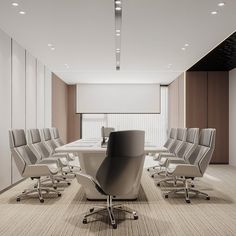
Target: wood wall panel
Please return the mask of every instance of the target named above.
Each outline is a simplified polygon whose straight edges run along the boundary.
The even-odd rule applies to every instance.
[[[191,127],[206,128],[207,126],[207,72],[186,72],[186,127],[190,128]]]
[[[216,145],[214,154],[211,162],[218,163],[222,163],[226,164],[229,160],[229,79],[228,72],[208,72],[208,128],[216,128]]]
[[[1,112],[0,133],[0,187],[0,191],[7,187],[11,184],[11,156],[10,152],[9,143],[8,131],[11,127],[11,38],[4,33],[4,32],[0,30],[0,108]]]
[[[79,139],[80,137],[80,114],[77,114],[76,111],[76,85],[68,85],[68,120],[67,127],[68,135],[67,139],[68,142],[72,142]]]
[[[64,142],[67,143],[67,122],[68,102],[68,95],[67,84],[65,83],[58,77],[54,74],[52,74],[52,126],[58,128],[61,137]]]
[[[45,118],[45,122],[44,120],[45,127],[51,127],[52,125],[52,72],[47,68],[45,68],[45,106],[44,108],[45,112],[44,111]]]

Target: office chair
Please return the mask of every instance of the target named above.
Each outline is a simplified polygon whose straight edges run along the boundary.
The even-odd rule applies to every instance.
[[[106,144],[107,141],[109,137],[110,133],[115,131],[115,129],[111,127],[106,127],[102,126],[101,131],[102,140],[102,144]]]
[[[42,142],[39,130],[37,129],[31,129],[27,130],[27,139],[29,147],[39,160],[44,160],[44,162],[53,163],[57,163],[60,168],[61,173],[62,175],[59,175],[54,178],[59,182],[62,181],[68,183],[66,184],[70,185],[70,183],[63,175],[62,177],[63,173],[64,173],[63,168],[68,166],[68,162],[66,157],[60,156],[51,155],[50,151],[44,142]]]
[[[166,167],[165,166],[167,159],[171,157],[175,157],[177,152],[181,148],[185,141],[186,140],[187,130],[186,128],[177,128],[177,136],[175,140],[174,140],[172,145],[170,146],[169,151],[170,152],[161,153],[160,152],[159,157],[156,161],[157,163],[156,165],[152,167],[155,171],[151,176],[153,178],[154,178],[156,174],[160,174],[165,172],[165,171],[161,169]]]
[[[47,193],[51,192],[57,194],[57,196],[61,196],[61,193],[53,189],[47,188],[41,186],[41,178],[49,176],[53,182],[53,177],[57,175],[58,171],[58,167],[56,163],[48,163],[43,161],[39,161],[35,155],[28,146],[27,144],[24,130],[20,129],[14,130],[9,130],[9,140],[11,153],[13,157],[17,167],[22,177],[29,177],[32,179],[37,179],[37,188],[28,189],[23,191],[15,200],[20,201],[22,197],[28,196],[31,194],[36,192],[41,203],[45,202],[44,201],[43,195],[42,191]]]
[[[163,146],[164,147],[161,147],[155,155],[154,154],[153,160],[159,160],[159,155],[160,155],[166,152],[169,153],[169,148],[173,145],[175,140],[176,140],[177,136],[177,129],[175,128],[171,128],[167,140]],[[152,170],[156,168],[156,164],[155,166],[147,168],[147,172],[148,171]]]
[[[189,158],[197,146],[199,141],[199,128],[189,128],[187,131],[186,141],[183,144],[176,153],[177,154],[173,157],[166,158],[164,157],[160,160],[165,166],[165,174],[167,175],[166,171],[166,167],[171,163],[177,163],[182,164],[180,163],[186,164],[184,163],[191,164],[189,161]],[[174,181],[174,185],[178,184],[177,183],[177,181],[183,181],[183,178],[178,178],[168,177],[166,178],[161,180],[157,182],[157,186],[160,186],[161,183],[164,182]]]
[[[41,130],[42,137],[43,141],[49,149],[50,151],[50,155],[52,155],[58,157],[66,157],[67,161],[67,167],[66,165],[67,170],[65,172],[64,169],[66,168],[63,168],[63,173],[67,174],[69,173],[75,175],[75,174],[70,166],[70,158],[68,153],[56,153],[55,150],[58,147],[56,143],[52,138],[51,133],[49,128],[45,128]]]
[[[189,157],[189,162],[194,164],[186,164],[170,163],[167,168],[167,175],[175,178],[180,176],[185,180],[183,180],[185,187],[183,188],[173,190],[164,195],[165,198],[167,198],[171,195],[181,192],[185,192],[185,199],[187,203],[190,203],[189,193],[194,193],[197,195],[202,195],[206,197],[206,200],[210,200],[209,195],[205,193],[189,187],[189,182],[194,178],[199,177],[203,177],[204,174],[209,164],[213,154],[215,147],[215,143],[216,129],[202,129],[200,135],[199,144],[193,152]]]
[[[83,223],[87,224],[87,218],[92,215],[106,211],[108,211],[109,216],[111,224],[114,229],[118,227],[113,213],[115,210],[119,211],[123,211],[132,214],[135,220],[139,218],[136,212],[130,209],[126,208],[122,208],[122,206],[117,206],[113,205],[112,198],[116,196],[125,195],[129,193],[133,187],[135,183],[139,183],[141,176],[139,170],[143,168],[145,155],[144,150],[144,131],[131,131],[127,131],[111,132],[108,143],[107,154],[104,160],[98,170],[95,179],[88,175],[82,174],[82,173],[77,175],[78,182],[82,183],[89,180],[100,193],[107,196],[107,206],[103,207],[99,207],[100,209],[91,208],[89,213],[84,216]]]
[[[53,127],[52,129],[51,127],[51,132],[53,140],[57,147],[59,147],[65,145],[65,144],[60,137],[58,128]],[[70,168],[72,169],[75,168],[79,168],[77,169],[81,170],[79,165],[73,165],[72,162],[75,161],[76,157],[78,160],[78,157],[73,153],[67,153],[67,156],[69,163],[68,163]]]

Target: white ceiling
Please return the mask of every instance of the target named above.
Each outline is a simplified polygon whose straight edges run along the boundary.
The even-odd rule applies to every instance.
[[[216,6],[220,1],[212,0],[123,0],[123,9],[121,55],[121,71],[115,71],[116,63],[115,59],[114,4],[113,0],[0,0],[0,27],[52,70],[68,83],[86,82],[91,83],[95,82],[126,83],[134,82],[143,83],[156,83],[168,84],[182,72],[189,68],[227,37],[236,30],[236,0],[223,0],[227,4],[223,7]],[[50,50],[47,43],[51,43],[56,47],[55,51]],[[185,51],[181,50],[186,42],[190,45]],[[20,3],[18,7],[11,6],[12,1]],[[218,15],[210,15],[213,10],[218,10]],[[19,15],[20,10],[26,11],[26,15]],[[70,65],[68,70],[64,64]],[[173,65],[168,68],[169,63]]]

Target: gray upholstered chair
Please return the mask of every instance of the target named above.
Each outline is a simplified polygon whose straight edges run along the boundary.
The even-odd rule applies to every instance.
[[[172,156],[167,158],[165,157],[161,158],[160,161],[165,168],[164,174],[165,173],[167,176],[166,167],[171,163],[179,163],[179,164],[183,163],[191,164],[189,161],[189,159],[191,155],[197,146],[199,141],[199,128],[188,128],[187,131],[186,141],[183,144],[178,150],[172,158]],[[174,181],[174,186],[179,181],[183,182],[183,178],[178,178],[168,177],[166,178],[161,180],[157,182],[157,186],[160,186],[160,183],[165,182]]]
[[[52,138],[57,147],[59,147],[65,145],[65,144],[62,140],[59,134],[59,132],[58,128],[53,127],[52,129],[51,127],[51,130]],[[71,169],[76,168],[79,170],[81,170],[79,165],[78,164],[78,156],[77,156],[73,153],[67,153],[67,158],[69,162],[69,166]],[[76,165],[72,164],[72,163],[76,161],[75,160],[77,161]]]
[[[156,159],[157,164],[153,167],[152,167],[155,171],[156,172],[152,173],[151,177],[154,178],[156,174],[159,174],[164,172],[164,170],[162,170],[162,167],[165,167],[166,162],[169,157],[175,157],[179,149],[183,146],[185,141],[186,141],[187,131],[187,129],[185,128],[177,128],[177,136],[175,140],[173,142],[168,151],[168,152],[161,153],[159,154],[158,159]]]
[[[60,171],[62,175],[58,175],[55,179],[59,182],[61,181],[65,182],[69,185],[70,185],[70,181],[66,180],[65,176],[61,176],[64,174],[63,168],[68,166],[68,162],[66,157],[62,156],[58,156],[51,154],[50,150],[46,144],[41,140],[40,131],[37,129],[30,129],[28,130],[27,131],[27,142],[29,146],[32,151],[37,157],[39,160],[43,160],[48,162],[49,163],[54,163],[56,162],[60,168]]]
[[[57,175],[58,171],[58,167],[57,163],[49,163],[42,160],[38,160],[36,156],[27,145],[25,134],[24,130],[20,129],[16,130],[9,130],[9,141],[11,153],[13,157],[17,167],[22,177],[30,177],[38,180],[36,188],[24,190],[22,194],[17,197],[17,201],[20,201],[22,197],[28,196],[31,194],[37,192],[40,202],[44,202],[43,193],[44,192],[48,193],[51,192],[55,193],[59,196],[61,196],[61,193],[55,190],[49,188],[45,188],[41,186],[41,178],[50,176],[53,182],[53,177]]]
[[[116,130],[112,127],[106,127],[102,126],[101,130],[102,142],[103,145],[106,144],[106,143],[108,140],[110,133],[115,131]]]
[[[197,195],[201,195],[205,196],[208,201],[210,198],[208,194],[199,191],[195,189],[189,187],[189,183],[192,182],[192,179],[198,177],[203,177],[204,174],[211,160],[215,147],[215,143],[216,129],[202,129],[200,133],[200,137],[198,146],[197,146],[188,159],[189,164],[170,163],[167,168],[167,175],[175,178],[178,177],[183,177],[184,181],[185,188],[175,189],[164,195],[166,199],[171,195],[181,192],[185,192],[185,201],[190,204],[189,193],[194,193]]]
[[[78,174],[77,177],[79,183],[89,179],[96,189],[102,194],[107,196],[107,206],[101,208],[97,210],[91,208],[89,213],[84,216],[83,223],[87,223],[87,217],[97,213],[100,213],[104,211],[108,211],[109,217],[113,228],[117,228],[117,225],[114,214],[115,210],[119,211],[123,211],[128,213],[133,214],[134,219],[138,219],[137,213],[130,209],[124,208],[120,205],[117,207],[113,205],[112,200],[113,197],[129,194],[138,177],[140,183],[140,169],[143,169],[145,155],[144,148],[144,131],[132,131],[127,131],[111,132],[108,143],[107,155],[98,170],[95,179],[88,175],[82,174]]]
[[[66,157],[68,162],[67,166],[67,170],[65,171],[66,175],[68,173],[74,174],[74,172],[72,168],[71,167],[70,162],[70,158],[69,153],[56,153],[55,150],[58,147],[56,142],[53,139],[51,135],[50,129],[49,128],[45,128],[41,130],[42,138],[44,143],[46,144],[50,151],[50,154],[57,157]]]

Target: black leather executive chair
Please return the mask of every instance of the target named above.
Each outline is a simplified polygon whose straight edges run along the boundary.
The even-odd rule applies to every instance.
[[[122,207],[121,205],[117,206],[113,205],[112,200],[113,197],[127,194],[131,191],[134,184],[137,180],[141,168],[143,169],[144,160],[145,156],[144,149],[144,131],[134,131],[127,131],[111,132],[108,143],[107,154],[104,160],[98,170],[96,175],[96,179],[92,178],[91,176],[80,173],[77,176],[78,182],[83,181],[86,177],[93,183],[95,188],[102,194],[107,196],[107,206],[103,207],[97,208],[99,209],[91,208],[89,213],[84,216],[83,223],[87,224],[87,217],[97,213],[108,211],[109,216],[111,224],[114,229],[118,227],[113,213],[115,210],[119,211],[123,211],[132,214],[135,220],[139,218],[136,212],[130,209]]]

